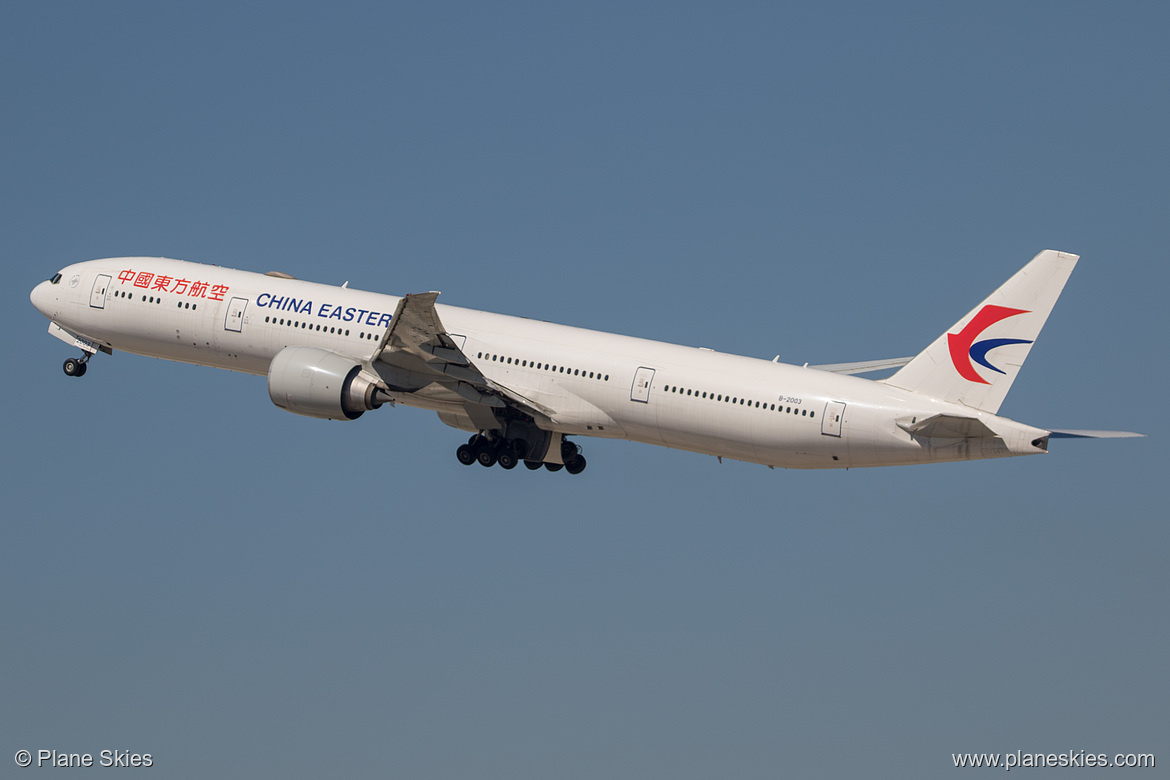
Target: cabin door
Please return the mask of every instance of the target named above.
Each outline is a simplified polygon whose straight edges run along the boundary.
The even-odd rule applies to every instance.
[[[845,403],[831,401],[827,403],[822,420],[822,434],[837,437],[841,436],[844,411],[846,407]]]
[[[237,332],[242,332],[243,321],[248,299],[240,298],[232,298],[229,304],[225,320],[225,330]]]
[[[631,391],[631,400],[643,403],[648,403],[650,390],[655,371],[654,369],[645,367],[639,367],[635,374]]]
[[[112,276],[103,274],[97,276],[91,292],[90,307],[104,309],[104,305],[107,291]]]

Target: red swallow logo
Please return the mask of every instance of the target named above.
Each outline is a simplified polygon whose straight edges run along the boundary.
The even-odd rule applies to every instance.
[[[976,338],[989,327],[1000,321],[1030,311],[993,305],[987,305],[982,308],[958,334],[947,333],[948,345],[953,364],[960,375],[968,381],[985,384],[990,384],[987,380],[983,379],[975,369],[972,360],[1000,374],[1006,373],[990,363],[987,358],[987,353],[994,348],[1011,344],[1029,344],[1033,341],[1020,339],[991,339],[975,342]]]

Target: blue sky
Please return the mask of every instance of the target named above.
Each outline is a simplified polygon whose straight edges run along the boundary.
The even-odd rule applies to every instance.
[[[22,749],[151,752],[159,776],[649,777],[940,776],[956,752],[1147,752],[1169,761],[1167,701],[1165,308],[1170,64],[1163,38],[1170,12],[1153,4],[467,4],[111,3],[14,4],[0,27],[0,68],[5,345],[4,543],[0,547],[0,762]],[[271,406],[263,379],[120,354],[97,357],[83,381],[66,379],[59,365],[73,351],[48,335],[27,291],[68,262],[115,255],[162,255],[398,294],[439,289],[444,302],[800,363],[871,359],[916,353],[1043,248],[1083,257],[1001,412],[1040,427],[1139,429],[1147,440],[1055,443],[1048,457],[888,470],[787,472],[622,442],[584,441],[591,467],[582,477],[460,467],[453,455],[463,436],[420,410],[385,408],[346,425],[299,418]]]

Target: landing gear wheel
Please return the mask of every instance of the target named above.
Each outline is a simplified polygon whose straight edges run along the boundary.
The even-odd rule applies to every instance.
[[[504,447],[499,451],[497,458],[499,465],[506,470],[512,470],[518,463],[518,459],[513,450],[509,447]]]
[[[585,470],[587,464],[586,459],[582,456],[579,455],[564,465],[568,473],[575,475],[579,474]]]
[[[76,377],[82,376],[85,372],[86,367],[84,362],[75,358],[70,358],[64,361],[63,370],[67,376]]]
[[[530,470],[538,470],[544,465],[541,461],[537,461],[525,460],[524,463],[525,467]]]
[[[564,468],[563,464],[551,463],[544,463],[545,467],[548,471],[552,472],[556,472]]]
[[[459,446],[457,449],[457,458],[461,464],[468,466],[474,463],[477,459],[474,451],[471,446],[465,444]]]
[[[87,370],[87,363],[81,362],[78,371],[76,375],[78,377],[84,376]]]
[[[490,449],[482,449],[477,454],[476,458],[480,464],[485,467],[492,467],[497,461],[497,455]]]

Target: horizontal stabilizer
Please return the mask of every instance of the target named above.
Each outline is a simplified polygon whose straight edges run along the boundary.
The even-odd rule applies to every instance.
[[[916,421],[905,419],[897,421],[898,426],[912,435],[922,437],[963,439],[974,438],[991,438],[998,435],[978,418],[944,414],[938,414]]]
[[[914,358],[912,356],[902,358],[845,363],[813,365],[807,367],[823,371],[844,374],[857,374],[902,367],[910,362]]]
[[[1122,438],[1145,437],[1145,435],[1140,433],[1121,431],[1074,430],[1052,430],[1050,433],[1050,438],[1091,438],[1095,439],[1108,438]]]

